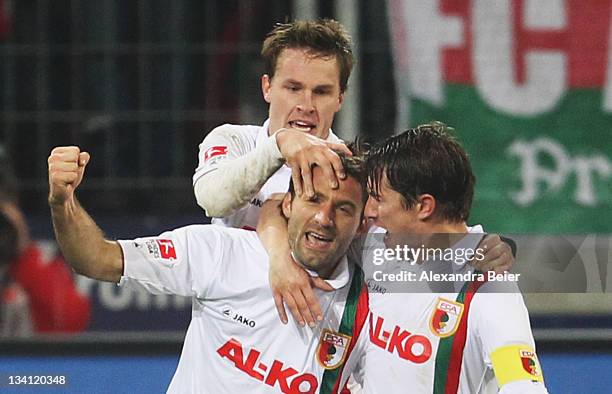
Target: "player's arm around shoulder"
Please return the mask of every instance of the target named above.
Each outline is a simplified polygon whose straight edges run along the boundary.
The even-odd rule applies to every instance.
[[[49,201],[55,234],[62,253],[76,272],[94,279],[113,282],[119,282],[123,271],[123,259],[121,249],[117,242],[109,241],[105,239],[101,230],[82,207],[76,198],[75,193],[83,178],[85,168],[90,159],[90,155],[86,152],[81,152],[79,147],[72,146],[54,148],[48,159],[49,191]]]
[[[287,324],[288,320],[284,305],[286,304],[296,321],[302,326],[306,324],[313,327],[324,318],[317,298],[314,292],[313,286],[325,291],[332,291],[333,289],[330,285],[320,278],[313,278],[293,260],[288,242],[287,222],[281,213],[281,205],[285,196],[284,194],[275,194],[263,204],[257,227],[257,234],[269,257],[269,281],[278,313],[282,323]]]
[[[256,144],[259,128],[252,126],[245,126],[225,124],[216,128],[207,135],[199,147],[198,166],[193,177],[194,192],[197,202],[206,212],[209,217],[224,217],[229,215],[249,201],[256,194],[271,175],[283,165],[283,159],[273,137],[266,138],[262,143]]]
[[[543,372],[538,359],[530,324],[528,312],[518,288],[504,287],[504,293],[494,293],[490,282],[475,295],[470,314],[473,325],[482,347],[481,351],[486,364],[493,369],[500,393],[512,394],[517,393],[536,394],[547,393]]]

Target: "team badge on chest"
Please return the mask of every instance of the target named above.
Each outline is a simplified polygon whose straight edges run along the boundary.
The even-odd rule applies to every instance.
[[[326,329],[322,331],[317,351],[317,359],[320,365],[325,369],[331,370],[339,367],[344,362],[348,352],[348,348],[351,340],[351,336],[342,334]]]
[[[433,333],[439,337],[444,338],[453,335],[456,331],[459,325],[463,311],[463,304],[456,302],[447,300],[442,298],[438,298],[436,305],[430,320],[430,327]]]

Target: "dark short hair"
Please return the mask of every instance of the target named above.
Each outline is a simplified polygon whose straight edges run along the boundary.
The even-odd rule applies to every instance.
[[[436,200],[436,208],[434,214],[443,219],[453,222],[464,222],[468,220],[474,193],[475,179],[467,153],[450,133],[454,130],[441,122],[434,121],[403,132],[386,140],[370,149],[367,157],[366,164],[370,186],[370,191],[375,197],[379,195],[383,175],[386,174],[391,188],[401,194],[406,208],[411,208],[417,201],[418,195],[431,194]]]
[[[360,141],[355,141],[357,142],[347,144],[347,146],[352,153],[352,157],[341,152],[337,152],[341,160],[341,162],[347,177],[351,177],[358,181],[361,186],[362,196],[362,201],[365,203],[368,197],[367,182],[367,174],[365,164],[365,149],[368,147]],[[294,188],[293,179],[290,182],[288,191],[293,198],[294,192]]]
[[[331,19],[322,19],[315,21],[307,21],[299,20],[289,23],[279,23],[267,36],[263,43],[261,54],[264,61],[265,72],[272,79],[275,73],[278,59],[284,49],[305,49],[315,57],[336,57],[340,70],[340,91],[345,92],[354,61],[350,36],[340,23]]]

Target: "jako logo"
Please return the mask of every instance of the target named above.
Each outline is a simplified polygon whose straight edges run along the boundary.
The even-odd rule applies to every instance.
[[[392,333],[388,331],[383,330],[384,318],[380,316],[376,317],[373,314],[370,323],[370,339],[373,344],[392,353],[396,352],[400,358],[419,364],[426,362],[430,359],[432,352],[432,345],[428,338],[422,335],[414,335],[398,326],[395,326]],[[374,319],[377,322],[372,327]]]
[[[256,326],[256,322],[253,320],[243,316],[237,313],[232,312],[232,310],[228,308],[227,308],[222,311],[224,315],[233,320],[239,323],[241,323],[249,327],[253,328]]]
[[[274,387],[278,386],[283,393],[316,393],[318,386],[318,381],[316,376],[310,373],[298,374],[298,371],[290,367],[284,368],[283,362],[275,359],[270,367],[269,367],[260,360],[261,353],[255,349],[250,349],[245,359],[242,345],[238,340],[231,338],[216,351],[219,355],[233,362],[234,366],[248,375],[270,386]]]

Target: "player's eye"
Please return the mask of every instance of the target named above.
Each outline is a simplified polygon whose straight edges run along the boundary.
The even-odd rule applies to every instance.
[[[345,214],[351,216],[354,214],[353,210],[350,206],[346,205],[344,205],[340,207],[340,211]]]
[[[317,194],[312,195],[314,196],[308,197],[307,197],[306,201],[313,203],[317,203],[320,202],[320,196]]]
[[[317,88],[313,90],[316,95],[326,95],[330,93],[331,91],[330,89],[322,88]]]

